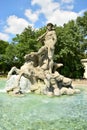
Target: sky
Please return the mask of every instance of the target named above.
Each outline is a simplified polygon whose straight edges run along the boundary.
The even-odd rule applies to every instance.
[[[63,24],[68,22],[68,21],[73,19],[74,21],[78,16],[82,16],[85,11],[87,11],[87,0],[1,0],[0,3],[0,40],[4,40],[10,42],[12,41],[12,37],[13,39],[16,35],[17,34],[21,34],[23,31],[25,27],[32,26],[32,28],[36,29],[40,28],[44,26],[48,23],[50,22],[57,25],[58,26],[63,26]]]

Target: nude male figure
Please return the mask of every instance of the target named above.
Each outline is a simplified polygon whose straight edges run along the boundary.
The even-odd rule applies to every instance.
[[[42,40],[40,39],[44,38],[44,46],[41,47],[38,52],[38,55],[42,53],[46,50],[48,51],[48,64],[49,72],[52,73],[53,63],[53,57],[54,53],[55,45],[57,41],[57,37],[55,31],[53,27],[53,24],[52,23],[48,23],[47,25],[47,29],[46,33],[45,33],[38,38],[37,41]]]

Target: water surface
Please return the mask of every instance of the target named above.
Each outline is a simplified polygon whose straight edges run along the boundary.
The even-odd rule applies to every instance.
[[[22,97],[15,97],[4,93],[0,93],[0,130],[87,130],[87,87],[83,86],[85,87],[80,87],[81,92],[80,94],[76,94],[72,96],[66,96],[66,95],[58,97],[49,97],[42,95],[28,94]],[[6,80],[5,79],[1,79],[0,82],[0,88],[4,88]]]

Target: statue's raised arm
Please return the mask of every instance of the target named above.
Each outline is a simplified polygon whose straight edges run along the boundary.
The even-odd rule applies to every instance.
[[[38,37],[37,41],[39,41],[44,38],[47,33],[46,31],[44,34],[43,34],[39,37]]]

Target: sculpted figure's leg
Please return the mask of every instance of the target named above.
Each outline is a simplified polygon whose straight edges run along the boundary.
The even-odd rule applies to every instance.
[[[38,52],[37,51],[38,56],[39,60],[38,58],[39,62],[39,66],[41,66],[43,61],[42,62],[43,58],[43,54],[45,56],[46,53],[44,52],[48,49],[46,48],[48,47],[44,46],[40,48]]]
[[[53,65],[53,61],[54,49],[48,48],[48,56],[49,68],[49,72],[52,73]]]
[[[39,49],[38,54],[38,55],[43,53],[47,48],[46,46],[43,46]]]
[[[53,64],[53,60],[51,59],[49,59],[49,72],[52,73]]]

